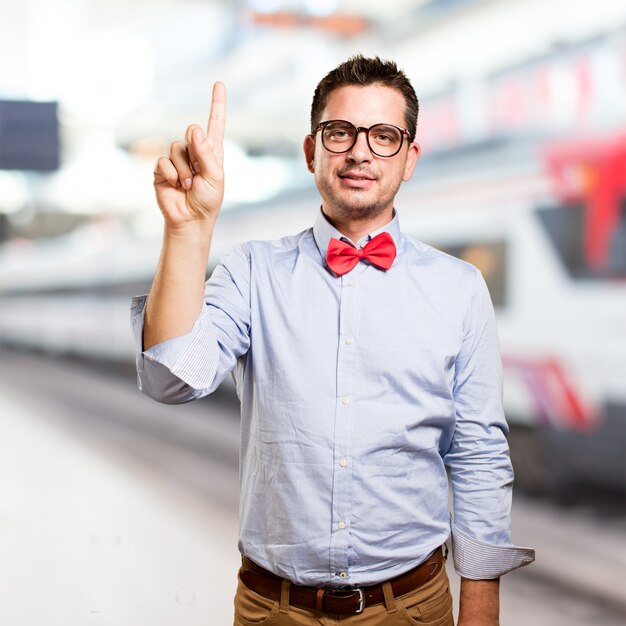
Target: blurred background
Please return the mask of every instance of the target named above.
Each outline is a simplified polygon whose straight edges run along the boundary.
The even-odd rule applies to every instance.
[[[129,309],[131,296],[148,292],[159,251],[162,222],[151,191],[153,166],[190,123],[206,124],[213,81],[227,84],[226,199],[208,270],[238,241],[294,234],[312,223],[320,202],[301,154],[314,87],[323,75],[354,52],[394,59],[414,83],[421,105],[417,139],[424,148],[412,181],[403,186],[397,202],[403,228],[417,238],[479,266],[488,282],[497,315],[505,373],[504,393],[516,479],[513,516],[514,542],[537,549],[537,562],[502,579],[502,625],[625,625],[626,619],[626,3],[616,0],[576,3],[560,0],[155,0],[55,0],[2,1],[0,25],[0,588],[1,622],[18,625],[109,626],[230,624],[237,566],[238,408],[230,382],[212,397],[181,407],[158,405],[136,391]]]

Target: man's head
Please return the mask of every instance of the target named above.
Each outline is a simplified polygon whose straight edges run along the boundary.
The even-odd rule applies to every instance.
[[[311,115],[312,131],[304,140],[304,150],[307,166],[314,175],[316,184],[322,198],[324,214],[336,225],[346,226],[360,224],[366,229],[373,230],[391,219],[394,198],[402,182],[411,178],[420,150],[414,139],[418,106],[414,91],[406,77],[393,63],[358,56],[342,64],[322,79],[315,92]]]
[[[327,102],[328,95],[337,88],[350,85],[363,86],[378,84],[395,89],[400,92],[405,101],[404,126],[409,132],[409,142],[414,141],[416,133],[419,104],[416,94],[409,80],[393,61],[382,60],[378,57],[368,58],[361,55],[355,55],[329,72],[318,84],[314,94],[311,109],[311,133],[315,133],[315,129],[322,120],[321,117]]]

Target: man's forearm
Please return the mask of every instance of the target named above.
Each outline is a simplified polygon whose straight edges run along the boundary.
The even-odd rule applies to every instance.
[[[205,228],[191,228],[186,232],[171,232],[166,228],[159,262],[146,307],[143,341],[144,351],[156,344],[185,334],[190,331],[201,310],[203,303],[205,275],[213,229],[212,223]]]
[[[211,107],[206,135],[198,125],[192,124],[186,129],[185,142],[177,141],[171,144],[169,157],[158,158],[154,173],[154,186],[158,205],[164,217],[165,230],[160,259],[147,304],[144,323],[143,348],[147,349],[158,343],[183,335],[190,331],[202,307],[205,275],[213,229],[222,204],[224,191],[223,140],[226,115],[226,94],[224,85],[218,81],[213,88]]]
[[[458,626],[499,626],[499,579],[489,580],[473,580],[461,578],[460,604]]]

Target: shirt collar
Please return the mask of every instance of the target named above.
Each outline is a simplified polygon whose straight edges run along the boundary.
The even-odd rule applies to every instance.
[[[388,232],[393,239],[397,249],[399,248],[400,238],[400,231],[399,220],[397,212],[394,207],[392,220],[380,228],[373,231],[357,242],[353,242],[335,228],[330,223],[323,212],[320,208],[317,218],[313,226],[313,234],[318,248],[324,262],[325,263],[327,249],[331,238],[342,239],[358,247],[364,245],[373,237],[383,232]]]

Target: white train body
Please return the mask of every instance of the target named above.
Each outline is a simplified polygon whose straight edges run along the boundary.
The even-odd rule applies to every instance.
[[[534,488],[583,482],[613,489],[624,489],[624,435],[626,423],[626,265],[623,236],[626,230],[623,208],[603,242],[614,247],[611,269],[580,277],[580,267],[567,267],[543,216],[560,211],[567,219],[584,211],[585,193],[579,194],[583,209],[565,203],[542,156],[519,153],[519,146],[514,153],[499,150],[489,166],[471,167],[472,154],[439,168],[435,162],[425,162],[414,181],[401,189],[397,204],[403,229],[416,238],[461,256],[481,268],[491,289],[496,310],[505,373],[504,402],[513,431],[512,447],[522,482]],[[57,240],[6,245],[0,258],[0,343],[50,352],[131,363],[134,351],[129,322],[130,295],[147,290],[157,261],[159,239],[142,240],[131,236],[119,226],[94,226]],[[261,205],[223,213],[215,239],[211,265],[238,242],[249,239],[271,239],[296,232],[311,225],[320,202],[316,192],[312,189]],[[584,230],[593,227],[592,220],[577,220]],[[576,164],[578,152],[574,151],[570,161]]]

